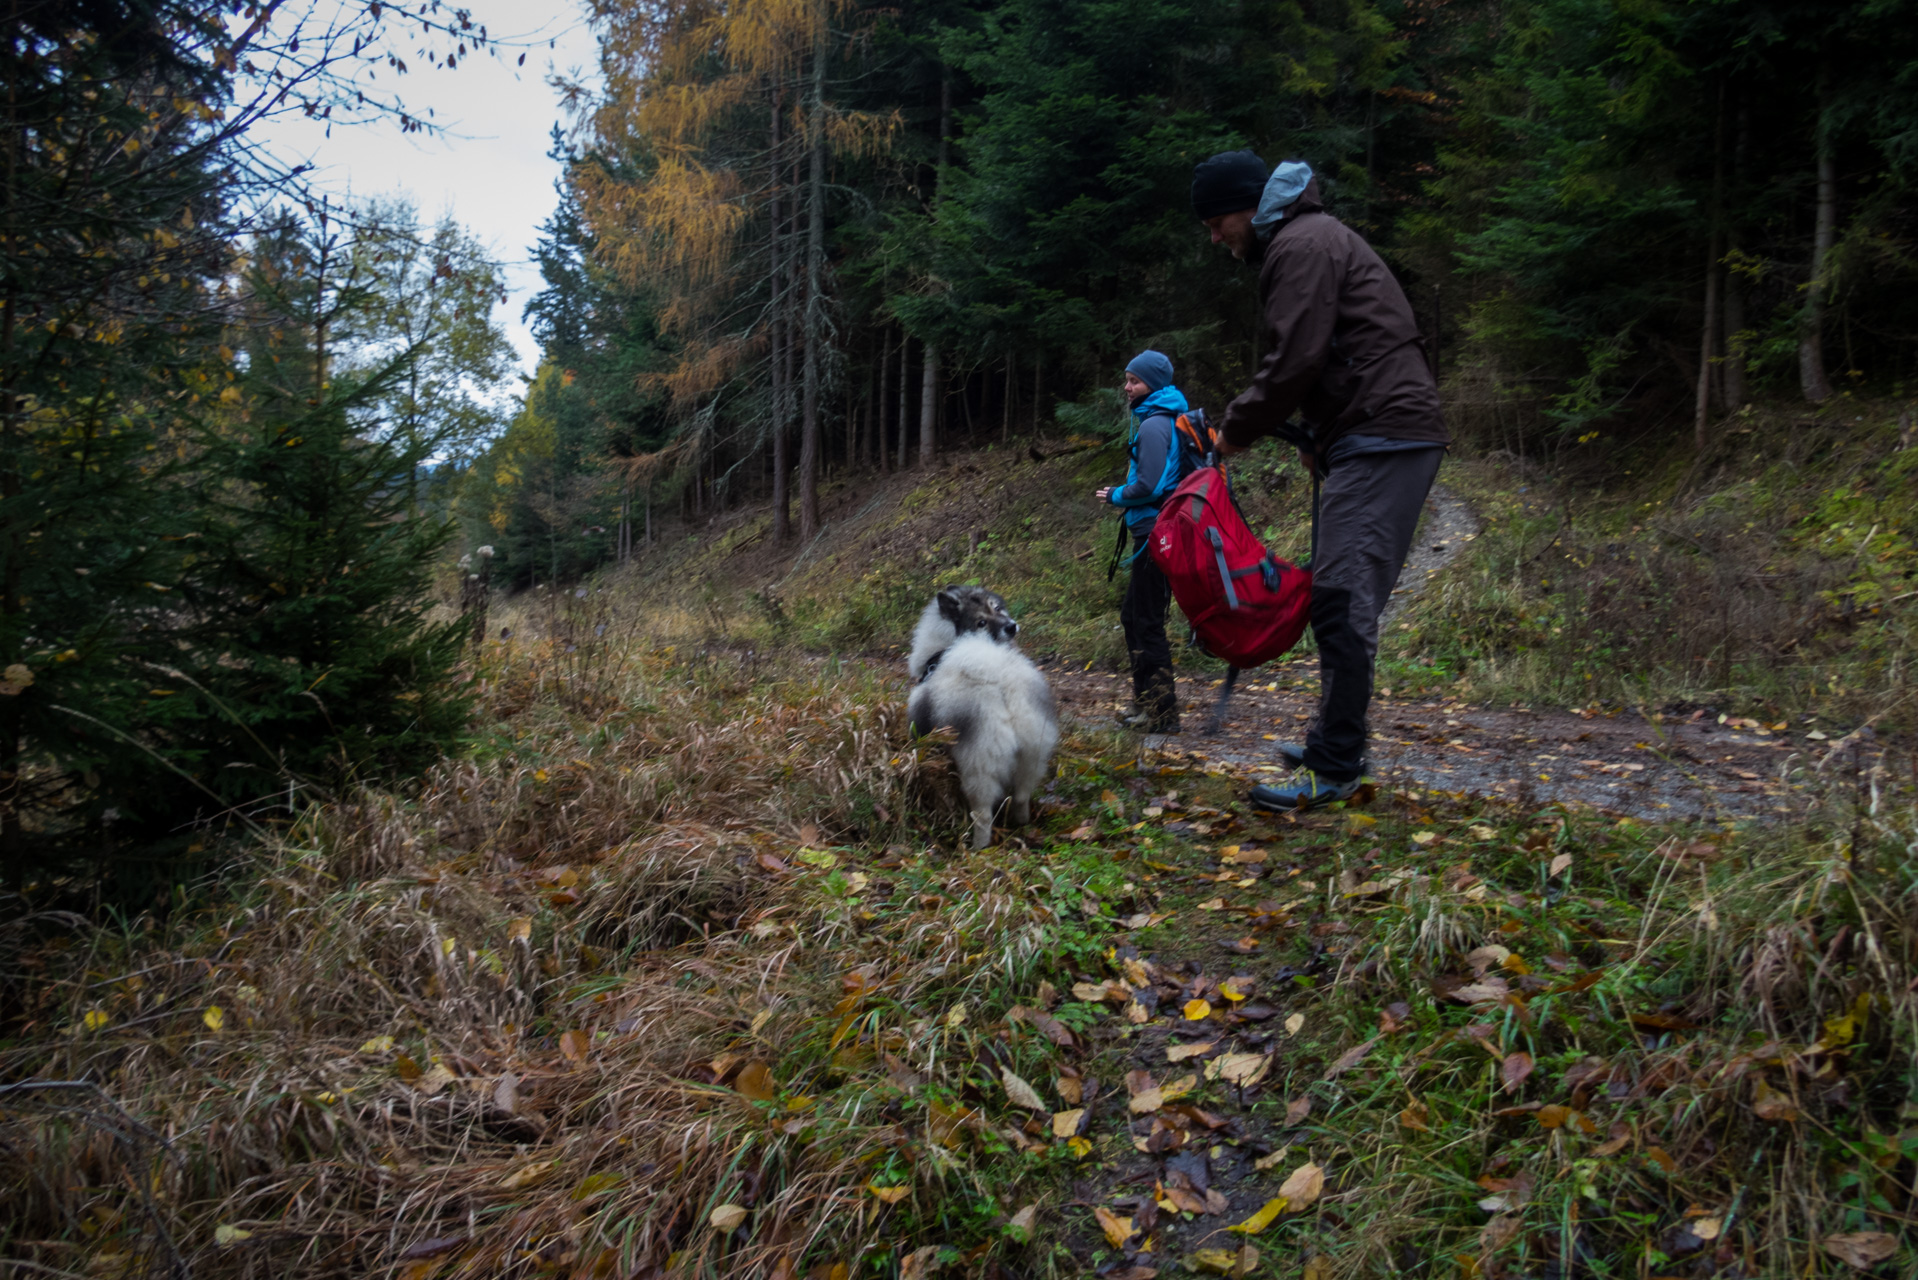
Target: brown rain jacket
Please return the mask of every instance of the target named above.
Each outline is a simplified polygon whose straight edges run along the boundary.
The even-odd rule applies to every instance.
[[[1264,436],[1292,437],[1281,428],[1297,411],[1311,435],[1313,453],[1322,461],[1336,441],[1348,434],[1449,445],[1438,394],[1412,308],[1391,271],[1362,237],[1325,212],[1315,179],[1281,220],[1265,250],[1260,275],[1267,352],[1249,388],[1226,408],[1221,433],[1232,444],[1245,446]]]

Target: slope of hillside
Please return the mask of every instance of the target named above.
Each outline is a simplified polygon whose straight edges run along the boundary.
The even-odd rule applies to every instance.
[[[1310,656],[1259,674],[1226,735],[1142,742],[1099,724],[1118,655],[1094,488],[1111,456],[956,454],[931,473],[831,488],[833,518],[814,545],[773,554],[758,511],[675,532],[629,572],[503,603],[476,664],[482,707],[471,751],[406,793],[337,797],[267,844],[231,848],[224,877],[116,929],[41,917],[1,932],[0,1253],[25,1274],[468,1277],[1046,1277],[1676,1274],[1738,1277],[1905,1273],[1918,1157],[1908,1065],[1918,1047],[1918,934],[1909,851],[1918,840],[1895,725],[1895,589],[1844,632],[1835,606],[1781,660],[1752,638],[1723,690],[1673,664],[1655,701],[1584,696],[1574,717],[1534,695],[1584,686],[1573,594],[1553,589],[1608,532],[1648,582],[1731,502],[1772,512],[1764,579],[1860,593],[1901,568],[1897,437],[1857,430],[1839,459],[1702,490],[1673,470],[1643,496],[1606,499],[1496,461],[1448,464],[1485,527],[1406,604],[1389,631],[1378,778],[1347,810],[1272,817],[1242,799],[1313,694]],[[907,738],[895,649],[934,584],[976,578],[1008,593],[1075,716],[1034,827],[968,854],[939,744]],[[1303,552],[1305,494],[1263,458],[1239,472],[1252,514]],[[1644,804],[1628,770],[1553,792],[1584,754],[1671,766]],[[1791,653],[1816,650],[1821,701],[1753,717],[1740,709],[1805,684]],[[1820,501],[1890,520],[1834,543]],[[1195,721],[1215,674],[1182,654]],[[1725,767],[1760,775],[1749,807],[1727,798]]]

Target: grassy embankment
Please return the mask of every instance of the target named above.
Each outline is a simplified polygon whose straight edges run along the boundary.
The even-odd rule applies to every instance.
[[[1823,1275],[1908,1272],[1917,1136],[1911,1074],[1918,953],[1912,815],[1846,753],[1793,762],[1827,790],[1818,820],[1793,830],[1660,827],[1410,789],[1361,810],[1278,824],[1230,813],[1243,783],[1219,771],[1137,760],[1117,734],[1074,731],[1039,830],[980,856],[955,852],[961,824],[939,804],[939,754],[905,742],[896,681],[847,656],[896,645],[934,582],[975,577],[1005,591],[1029,622],[1032,649],[1085,663],[1114,657],[1102,558],[1079,497],[1108,467],[1083,456],[1014,467],[970,456],[823,539],[794,570],[770,562],[743,518],[599,594],[522,602],[481,661],[485,710],[473,751],[405,796],[360,796],[321,808],[170,915],[103,929],[43,920],[0,934],[10,1010],[0,1080],[86,1082],[0,1095],[0,1253],[37,1274],[362,1275],[1074,1275],[1128,1253],[1131,1274],[1209,1264],[1264,1275]],[[1905,455],[1845,450],[1704,492],[1673,467],[1629,500],[1575,499],[1484,463],[1453,470],[1490,524],[1392,637],[1399,682],[1518,696],[1698,700],[1781,713],[1897,716],[1899,555],[1896,484]],[[1639,673],[1578,657],[1601,630],[1566,619],[1687,564],[1763,545],[1752,602],[1784,579],[1802,638],[1789,648],[1744,625],[1728,665],[1701,678],[1678,621],[1707,612],[1692,590],[1647,598]],[[1158,1164],[1136,1185],[1140,1142],[1209,1152],[1230,1213],[1186,1213]],[[1308,1163],[1325,1172],[1324,1193],[1243,1238],[1222,1231]],[[1252,1088],[1207,1077],[1229,1051],[1272,1055]],[[1128,1069],[1193,1092],[1127,1106]],[[1275,490],[1262,520],[1301,505],[1297,484]],[[1826,509],[1862,526],[1819,534]],[[1172,1063],[1172,1043],[1213,1046]]]

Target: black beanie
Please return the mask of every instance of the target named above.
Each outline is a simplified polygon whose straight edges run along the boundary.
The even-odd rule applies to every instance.
[[[1215,154],[1195,167],[1191,195],[1194,212],[1201,221],[1245,209],[1256,208],[1269,174],[1268,168],[1256,154],[1248,149]]]

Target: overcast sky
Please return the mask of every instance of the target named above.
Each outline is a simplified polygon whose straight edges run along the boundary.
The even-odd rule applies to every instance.
[[[514,42],[514,46],[467,59],[454,71],[416,66],[400,83],[409,107],[422,115],[430,105],[435,123],[448,126],[448,136],[405,135],[389,124],[335,129],[329,139],[315,122],[286,116],[265,126],[268,142],[283,159],[311,159],[318,167],[316,186],[358,198],[409,194],[428,225],[448,212],[486,244],[506,267],[511,296],[494,314],[519,350],[523,374],[531,376],[539,350],[521,317],[523,306],[542,284],[530,254],[541,225],[555,209],[558,166],[548,158],[551,127],[562,120],[556,92],[546,83],[550,72],[588,72],[595,66],[595,50],[580,7],[571,0],[460,0],[492,36]],[[534,37],[540,42],[528,52],[523,42]],[[524,50],[526,65],[514,65]]]

